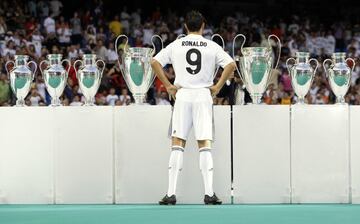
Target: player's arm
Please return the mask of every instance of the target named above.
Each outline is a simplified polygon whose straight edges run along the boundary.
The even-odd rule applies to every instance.
[[[210,89],[212,96],[216,96],[224,85],[225,83],[230,77],[234,72],[236,68],[236,64],[235,63],[231,58],[230,56],[229,56],[224,52],[227,56],[226,55],[224,60],[223,61],[227,64],[222,68],[224,68],[220,78],[216,84],[210,87]]]
[[[177,91],[177,87],[171,84],[166,75],[163,69],[164,66],[171,63],[171,57],[170,59],[171,49],[172,45],[171,44],[162,50],[152,59],[151,64],[153,70],[155,74],[160,80],[162,82],[168,93],[171,98],[175,99],[175,95]]]

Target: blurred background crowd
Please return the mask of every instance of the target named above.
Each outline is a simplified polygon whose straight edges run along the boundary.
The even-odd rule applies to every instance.
[[[159,34],[167,45],[183,33],[184,12],[163,5],[159,2],[144,7],[140,4],[129,7],[111,1],[93,0],[77,2],[81,7],[70,1],[48,0],[32,0],[28,1],[10,0],[1,0],[0,8],[0,106],[6,106],[15,104],[15,98],[11,91],[5,68],[6,61],[13,60],[15,54],[26,54],[37,63],[45,59],[47,54],[59,53],[72,62],[80,58],[85,53],[93,53],[106,62],[106,66],[98,93],[96,97],[96,105],[130,105],[133,101],[131,94],[127,88],[117,63],[117,54],[114,47],[114,39],[121,34],[129,35],[129,45],[139,47],[151,47],[151,37],[155,34]],[[274,15],[270,14],[261,15],[243,10],[227,10],[224,14],[219,13],[213,16],[209,11],[203,9],[208,22],[204,34],[205,38],[209,38],[215,33],[221,34],[225,41],[225,49],[232,55],[232,41],[237,33],[243,33],[248,37],[245,46],[267,46],[267,35],[274,34],[281,38],[282,45],[280,61],[278,68],[272,72],[270,83],[264,97],[264,103],[269,104],[291,104],[297,101],[285,63],[286,59],[295,56],[296,51],[307,51],[321,63],[325,59],[331,57],[332,53],[342,51],[357,62],[352,77],[351,86],[345,100],[351,104],[360,104],[360,65],[357,60],[360,53],[360,21],[344,18],[339,19],[334,17],[323,20],[303,13],[295,14]],[[243,104],[250,101],[249,96],[236,72],[214,100],[215,104],[221,105],[234,104]],[[335,97],[331,90],[322,66],[318,67],[317,73],[306,100],[310,104],[330,104],[335,102]],[[41,106],[50,104],[50,97],[47,93],[42,75],[38,70],[30,93],[25,104],[33,106]],[[84,100],[78,85],[75,70],[71,67],[66,88],[61,99],[64,105],[76,106],[81,105]],[[147,103],[154,105],[166,105],[170,104],[165,88],[159,80],[156,79],[147,96]],[[176,74],[169,64],[165,69],[169,79],[173,81]],[[221,69],[215,79],[219,78]],[[122,42],[120,49],[125,46]]]

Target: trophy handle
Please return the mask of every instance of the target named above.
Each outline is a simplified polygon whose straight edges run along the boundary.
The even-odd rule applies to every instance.
[[[293,58],[288,58],[286,61],[286,66],[289,72],[290,72],[290,69],[296,64],[296,60]],[[294,63],[290,64],[289,63],[290,61],[294,61]]]
[[[71,61],[67,59],[65,59],[61,61],[61,63],[62,65],[65,61],[68,65],[68,69],[66,71],[66,78],[65,76],[66,81],[65,86],[66,86],[68,82],[67,82],[70,70],[72,65],[71,66]]]
[[[213,34],[211,37],[211,40],[214,41],[214,38],[217,37],[221,40],[221,44],[220,47],[221,45],[224,50],[225,48],[225,42],[221,35],[216,33],[217,34]]]
[[[67,74],[67,77],[69,73],[72,65],[71,66],[71,61],[67,59],[65,59],[61,61],[61,63],[62,65],[65,61],[68,65]]]
[[[311,66],[312,62],[316,63],[315,69],[314,70],[314,74],[315,74],[318,68],[319,64],[318,60],[314,58],[313,58],[309,60],[309,63]]]
[[[42,63],[47,63],[48,65],[48,61],[46,60],[44,60],[40,62],[39,65],[39,69],[42,75],[43,74],[44,74],[42,67],[44,67],[42,65],[44,64]],[[48,66],[47,65],[47,67],[48,67]]]
[[[103,66],[101,70],[100,80],[102,77],[103,73],[105,69],[106,64],[105,63],[103,60],[100,59],[96,61],[95,64],[98,64],[100,61],[103,65]]]
[[[176,39],[180,39],[186,36],[185,34],[182,34],[178,35]]]
[[[30,64],[33,64],[34,68],[34,69],[33,72],[32,70],[33,74],[32,80],[34,80],[36,71],[37,71],[37,64],[33,61],[31,61],[27,63],[27,65],[31,70],[31,68]]]
[[[315,62],[316,63],[316,67],[315,67],[313,75],[312,75],[310,84],[312,84],[313,81],[315,77],[316,72],[318,68],[319,64],[318,60],[314,58],[310,59],[309,62],[310,66],[312,63],[310,62]]]
[[[97,88],[99,88],[100,84],[101,84],[101,80],[103,75],[103,73],[105,69],[106,64],[105,63],[103,60],[100,59],[96,61],[95,64],[97,65],[100,61],[103,65],[103,66],[101,70],[101,74],[100,74]]]
[[[216,37],[220,38],[221,42],[222,49],[226,48],[225,47],[225,43],[224,40],[221,35],[217,34],[213,34],[211,37],[211,39],[213,42],[215,37]],[[217,67],[213,77],[213,79],[215,78],[217,73],[218,73],[219,67]]]
[[[238,37],[242,37],[244,40],[242,44],[241,43],[241,47],[240,50],[243,55],[243,51],[242,50],[244,45],[246,41],[246,36],[242,34],[238,34],[234,37],[233,41],[232,50],[232,54],[234,61],[235,59],[235,48],[236,40]],[[242,81],[245,86],[246,84],[245,78],[238,67],[237,63],[235,62],[237,73],[238,71],[239,76]],[[239,62],[240,64],[240,59]]]
[[[119,67],[122,71],[121,67],[122,69],[122,65],[119,60],[118,45],[118,40],[121,38],[126,38],[126,43],[124,48],[124,52],[127,48],[128,42],[128,37],[125,35],[120,35],[116,38],[115,43],[115,47],[116,53],[118,57],[118,61],[117,59],[119,66]]]
[[[355,66],[355,62],[352,58],[348,58],[344,61],[348,64],[348,61],[351,61],[352,62],[351,73],[354,71]],[[350,73],[350,77],[347,85],[348,87],[349,88],[351,84],[351,75]]]
[[[273,38],[275,38],[277,40],[278,44],[277,43],[278,47],[278,56],[276,64],[275,68],[274,66],[273,69],[276,69],[279,63],[280,58],[281,54],[281,42],[279,38],[275,35],[272,34],[268,36],[268,43],[271,48],[271,46],[270,39]]]
[[[326,68],[326,63],[329,62],[330,62],[330,67],[334,66],[333,65],[333,63],[331,59],[325,59],[323,62],[323,66],[325,71],[326,77],[327,79],[328,77],[329,76],[327,71],[329,70]]]
[[[9,79],[10,77],[10,72],[14,69],[15,65],[15,62],[13,61],[7,61],[5,65],[5,69],[7,73],[8,77]],[[14,65],[13,66],[12,69],[8,70],[8,66],[10,63]]]
[[[128,42],[128,37],[125,35],[120,35],[116,38],[115,42],[115,46],[116,54],[118,54],[118,40],[121,38],[125,38],[126,40],[126,41],[125,45],[124,50],[127,48]]]
[[[151,39],[152,47],[153,45],[153,50],[151,54],[153,56],[156,52],[156,47],[154,42],[154,38],[158,38],[160,40],[162,49],[164,48],[164,44],[162,38],[158,35],[153,35]]]
[[[76,77],[78,80],[78,70],[76,66],[77,63],[80,62],[80,67],[84,65],[83,64],[81,60],[76,60],[73,65],[76,73]]]
[[[351,61],[352,62],[352,66],[351,71],[353,72],[355,67],[355,63],[354,59],[350,58],[348,58],[344,61],[348,64],[348,61]]]

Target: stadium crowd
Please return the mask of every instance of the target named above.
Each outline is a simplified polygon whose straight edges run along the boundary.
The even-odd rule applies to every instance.
[[[174,40],[179,35],[183,33],[183,18],[173,11],[156,7],[151,14],[144,14],[141,9],[130,11],[125,7],[116,15],[106,15],[104,8],[108,7],[100,0],[88,1],[87,7],[66,14],[72,16],[65,16],[63,12],[69,2],[54,0],[33,0],[27,1],[11,0],[1,0],[0,6],[0,106],[6,106],[15,104],[15,98],[11,91],[5,68],[5,61],[12,60],[15,54],[26,54],[37,63],[45,59],[46,55],[52,53],[60,53],[72,62],[80,58],[83,53],[94,53],[106,62],[106,66],[98,93],[96,97],[96,105],[129,105],[133,100],[127,88],[117,63],[117,55],[114,49],[114,40],[120,34],[125,34],[129,36],[129,45],[140,47],[151,47],[151,36],[158,33],[164,41],[165,46]],[[262,19],[242,13],[236,13],[225,17],[216,24],[208,23],[203,35],[209,39],[213,33],[218,33],[224,38],[226,50],[232,55],[232,43],[234,36],[238,33],[244,33],[247,37],[246,46],[266,46],[268,34],[275,34],[280,38],[283,45],[278,69],[273,71],[270,84],[264,96],[264,102],[268,104],[291,104],[297,100],[291,85],[291,80],[284,62],[289,57],[293,57],[297,51],[307,51],[321,63],[334,52],[345,51],[349,57],[354,58],[356,62],[360,52],[360,25],[344,21],[331,24],[325,24],[305,18],[294,17],[281,19],[274,19],[270,16]],[[214,100],[215,104],[241,104],[251,101],[238,75],[234,74]],[[320,65],[306,100],[308,104],[325,104],[334,103],[335,97],[331,90],[324,72]],[[26,102],[27,105],[36,106],[49,105],[50,97],[47,93],[43,79],[39,69]],[[76,77],[74,68],[70,68],[69,79],[62,98],[63,104],[73,106],[82,105],[83,99]],[[170,104],[166,90],[158,79],[147,94],[147,103],[165,105]],[[360,104],[360,66],[358,62],[352,76],[352,84],[346,97],[346,101],[351,104]],[[166,67],[166,75],[173,81],[175,76],[174,71],[170,65]],[[120,48],[125,47],[122,43]]]

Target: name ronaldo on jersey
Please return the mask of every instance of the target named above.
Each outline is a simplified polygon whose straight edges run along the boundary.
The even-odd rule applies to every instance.
[[[188,40],[186,41],[182,41],[182,46],[186,46],[201,47],[206,47],[207,45],[207,43],[202,41],[192,41]]]

